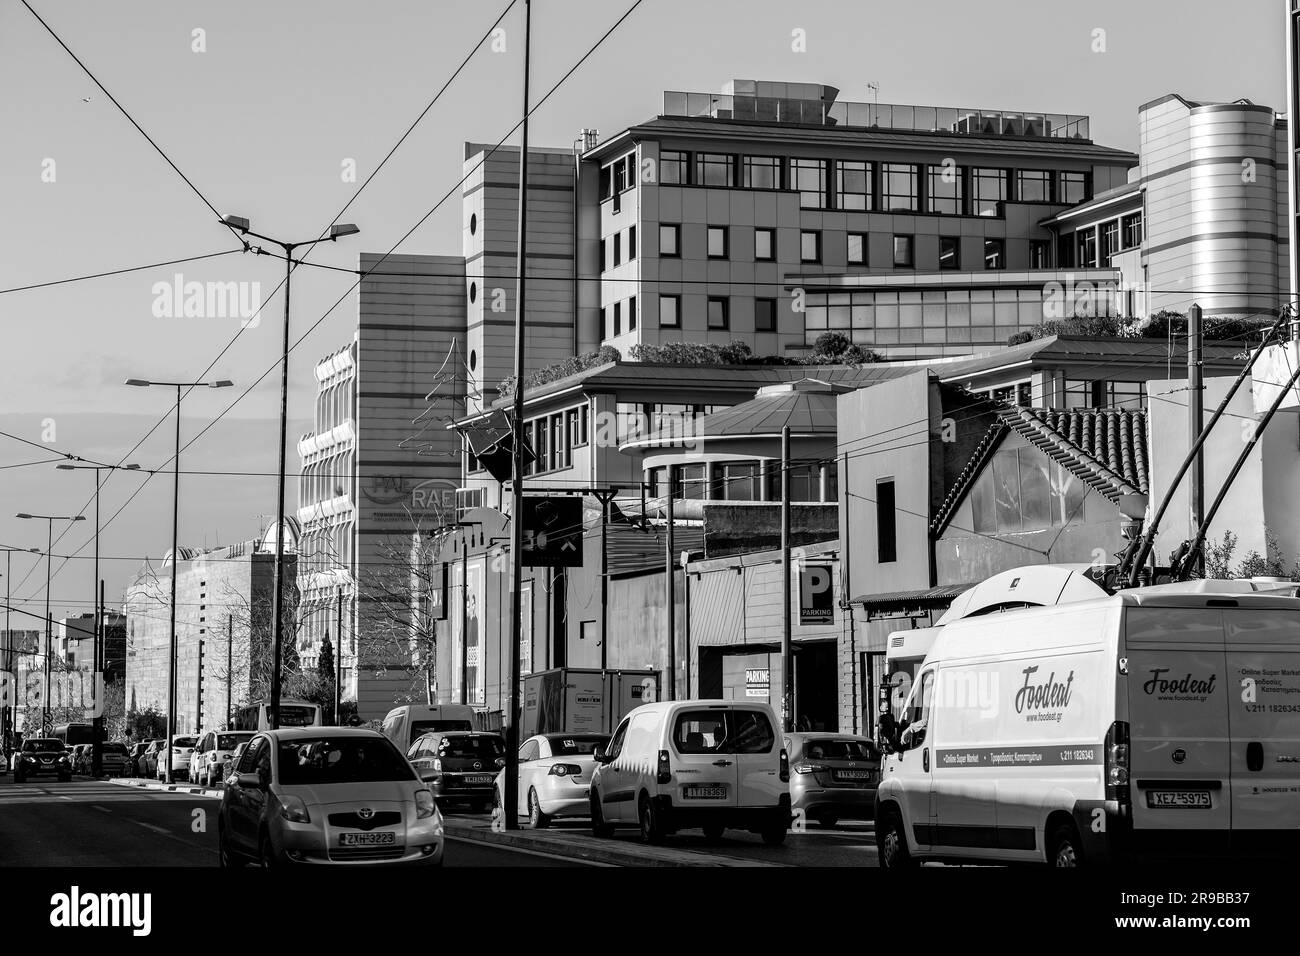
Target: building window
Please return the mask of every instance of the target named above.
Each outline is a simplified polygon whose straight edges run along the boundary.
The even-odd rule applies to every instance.
[[[728,255],[728,227],[710,226],[707,229],[707,257],[713,259],[726,259]]]
[[[801,253],[801,261],[805,263],[819,263],[821,259],[821,231],[801,231],[800,235]]]
[[[725,297],[709,297],[707,301],[707,324],[709,329],[729,329],[729,300]]]
[[[939,269],[960,269],[960,241],[959,237],[940,236],[939,241]]]
[[[613,335],[618,336],[621,332],[621,303],[615,303],[613,306]]]
[[[1084,201],[1088,198],[1089,190],[1088,186],[1089,174],[1085,172],[1060,171],[1059,177],[1058,202],[1069,204],[1076,204]]]
[[[1079,268],[1096,268],[1098,264],[1097,257],[1098,249],[1096,228],[1090,227],[1076,232],[1076,259],[1075,266]]]
[[[585,422],[585,407],[566,410],[565,417],[568,444],[572,447],[580,447],[586,445]]]
[[[622,246],[621,239],[621,233],[615,233],[612,238],[612,246],[613,266],[616,267],[620,265],[622,260],[621,255],[621,250]]]
[[[860,233],[849,233],[847,237],[847,262],[851,265],[866,265],[868,244],[866,234]]]
[[[1120,248],[1120,223],[1118,219],[1103,224],[1100,229],[1100,265],[1107,266],[1111,265],[1111,258]]]
[[[775,261],[775,230],[768,228],[756,228],[755,233],[755,248],[754,253],[756,261]]]
[[[913,235],[894,235],[893,240],[893,264],[897,267],[910,267],[914,266],[913,243]]]
[[[602,337],[607,338],[612,337],[613,333],[612,328],[612,310],[609,306],[602,308]]]
[[[761,501],[761,469],[758,462],[726,462],[717,467],[719,478],[717,492],[713,497],[733,501]]]
[[[1007,198],[1008,178],[1007,170],[979,167],[971,168],[971,214],[978,216],[998,216]]]
[[[680,328],[680,295],[659,295],[659,323],[661,327]]]
[[[628,320],[628,332],[635,331],[637,327],[637,298],[633,296],[628,299],[628,312],[627,316]]]
[[[731,187],[735,185],[735,157],[729,154],[707,153],[698,153],[696,157],[696,184],[706,186]]]
[[[633,224],[628,231],[628,260],[630,261],[635,259],[637,255],[637,227]]]
[[[708,470],[707,464],[673,466],[673,497],[680,499],[694,499],[698,500],[706,498]]]
[[[1017,200],[1023,202],[1049,202],[1053,201],[1052,178],[1050,171],[1044,170],[1023,170],[1016,170]]]
[[[836,165],[836,207],[845,210],[868,210],[872,208],[871,197],[871,164],[861,161],[839,161]]]
[[[609,268],[610,256],[610,240],[607,238],[601,240],[601,271],[604,272]]]
[[[1029,240],[1029,267],[1033,269],[1045,269],[1050,267],[1050,244],[1048,240]]]
[[[915,212],[919,210],[918,184],[919,174],[919,167],[913,164],[882,163],[881,174],[882,211]]]
[[[769,298],[755,299],[755,332],[776,332],[776,314],[777,300]]]
[[[1006,268],[1005,255],[1005,240],[1000,238],[985,238],[984,243],[984,252],[985,270],[1000,270]]]
[[[682,151],[670,151],[666,150],[660,152],[660,182],[664,184],[689,184],[689,153]]]
[[[1143,224],[1141,211],[1131,215],[1125,216],[1122,221],[1123,243],[1123,249],[1139,248],[1142,242]]]
[[[661,224],[659,228],[660,257],[680,258],[680,225],[674,224]]]
[[[821,160],[795,158],[790,161],[791,188],[800,192],[800,208],[813,209],[825,208],[827,189],[826,161]]]
[[[876,517],[878,562],[883,564],[897,561],[895,480],[889,479],[876,482]]]
[[[928,167],[927,188],[928,212],[946,215],[961,215],[964,210],[963,185],[963,169],[952,165],[931,166]]]
[[[742,185],[748,189],[781,189],[781,159],[777,157],[755,156],[744,156],[743,161],[743,174]]]

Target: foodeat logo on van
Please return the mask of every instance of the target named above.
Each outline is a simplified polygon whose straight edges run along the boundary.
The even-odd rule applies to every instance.
[[[1032,665],[1023,669],[1024,685],[1015,693],[1014,704],[1017,714],[1025,714],[1026,721],[1044,721],[1059,722],[1070,702],[1074,675],[1073,669],[1062,681],[1057,681],[1055,671],[1050,672],[1045,680],[1036,679],[1039,669],[1039,665]]]
[[[1153,668],[1149,670],[1150,678],[1142,684],[1145,695],[1156,697],[1158,700],[1202,702],[1214,693],[1217,675],[1212,674],[1206,679],[1189,674],[1169,676],[1171,672],[1169,668]]]

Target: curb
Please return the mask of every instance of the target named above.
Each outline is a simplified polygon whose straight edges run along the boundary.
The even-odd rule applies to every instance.
[[[107,782],[115,785],[168,792],[195,794],[206,796],[215,799],[220,799],[222,795],[221,791],[198,786],[192,786],[176,784],[169,785],[164,783],[130,778],[109,778]]]

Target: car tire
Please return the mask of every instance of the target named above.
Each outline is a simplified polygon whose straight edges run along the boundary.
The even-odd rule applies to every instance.
[[[549,827],[552,818],[542,810],[538,796],[535,788],[530,788],[528,795],[529,821],[531,827],[535,829],[543,829]]]
[[[1046,861],[1049,866],[1058,867],[1078,867],[1083,865],[1084,859],[1077,832],[1072,824],[1062,822],[1052,830],[1047,841],[1048,851]]]
[[[225,827],[218,823],[218,866],[223,869],[240,867],[244,864],[228,849]]]
[[[835,827],[839,821],[838,815],[831,813],[822,813],[817,818],[818,826],[824,829],[830,829]]]
[[[785,841],[788,830],[788,825],[784,820],[777,823],[773,823],[761,831],[761,837],[764,844],[768,846],[781,846]]]
[[[876,838],[880,867],[887,869],[908,869],[915,866],[915,862],[911,856],[901,818],[896,811],[889,811],[883,815],[876,829]]]
[[[721,824],[708,824],[702,828],[705,839],[711,843],[715,843],[720,841],[725,830],[725,826]]]
[[[652,802],[647,794],[642,793],[638,805],[638,819],[640,823],[642,838],[647,844],[656,845],[662,843],[664,835],[663,829]]]
[[[613,825],[605,822],[598,794],[594,789],[590,797],[590,813],[593,835],[598,838],[609,838],[613,836],[615,829]]]
[[[265,869],[278,867],[274,854],[274,849],[268,834],[264,832],[259,841],[259,847],[258,862],[260,867]]]

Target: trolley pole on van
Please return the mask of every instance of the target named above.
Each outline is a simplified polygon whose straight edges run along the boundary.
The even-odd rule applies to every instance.
[[[781,716],[783,733],[794,732],[794,687],[791,614],[792,610],[790,467],[791,469],[790,442],[791,430],[789,424],[782,427],[781,448],[781,504],[780,521],[782,585],[782,699]]]

